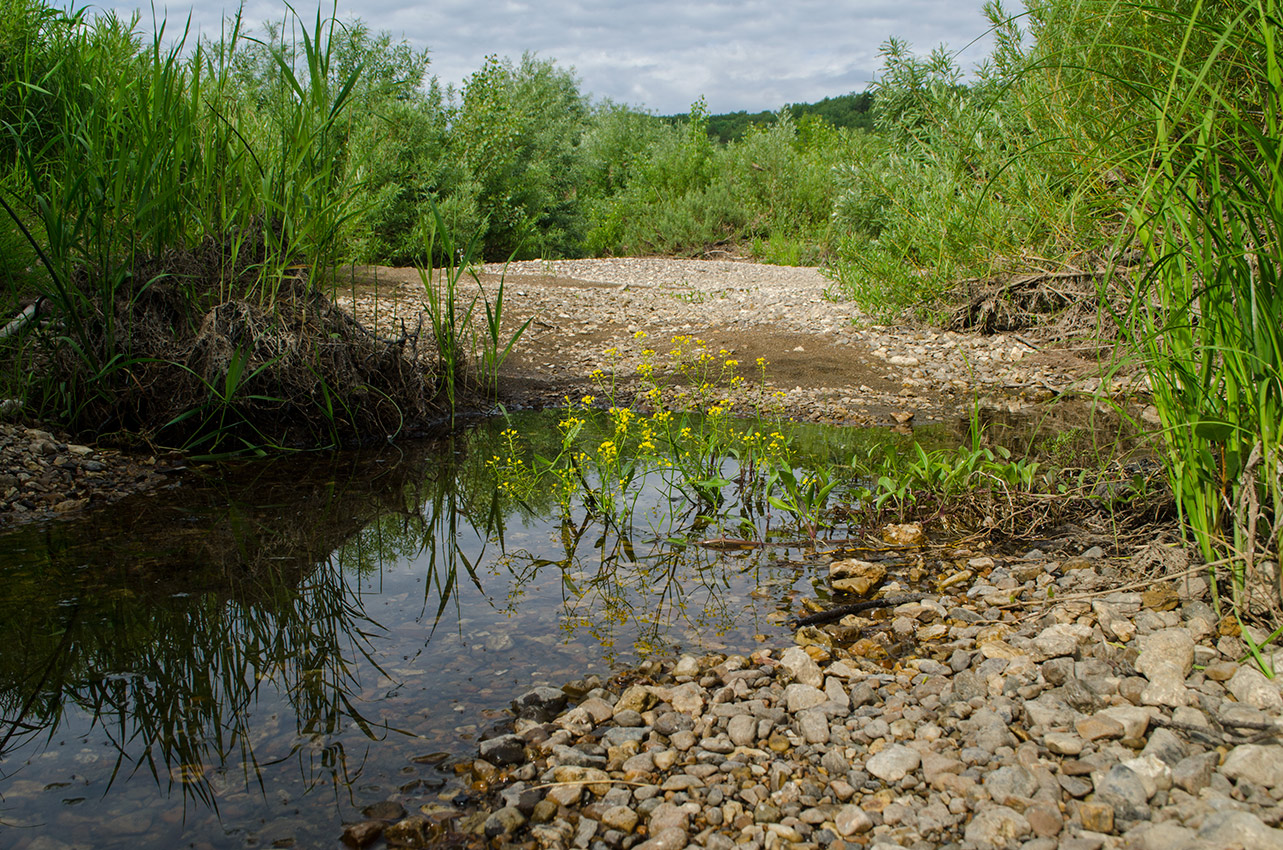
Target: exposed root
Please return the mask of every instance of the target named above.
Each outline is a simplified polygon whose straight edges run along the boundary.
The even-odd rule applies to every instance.
[[[87,399],[75,425],[91,424],[95,430],[134,432],[163,445],[223,451],[261,446],[306,447],[377,442],[424,429],[443,415],[437,400],[436,352],[413,331],[395,340],[381,339],[331,302],[301,266],[291,269],[269,289],[257,280],[265,255],[261,234],[220,243],[210,240],[191,252],[169,251],[164,257],[144,259],[113,293],[109,304],[97,299],[80,319],[89,344],[66,345],[68,317],[54,315],[40,336],[51,368]],[[102,362],[113,364],[104,374],[90,374]],[[102,291],[86,284],[81,291]]]

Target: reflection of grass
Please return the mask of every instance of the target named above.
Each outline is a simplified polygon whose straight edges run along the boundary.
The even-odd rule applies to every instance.
[[[640,658],[675,650],[684,625],[703,635],[724,634],[739,625],[743,605],[725,595],[730,584],[726,555],[659,536],[636,539],[585,510],[579,518],[562,517],[556,555],[546,556],[525,550],[505,553],[502,560],[513,577],[511,604],[515,607],[524,587],[536,582],[544,571],[554,570],[560,581],[562,601],[561,628],[570,633],[589,633],[606,651],[607,660],[614,661],[630,653]],[[763,550],[754,550],[742,570],[755,568]],[[657,495],[653,491],[640,495],[644,503]],[[629,643],[620,643],[626,635]]]
[[[386,560],[427,554],[427,600],[441,619],[464,577],[477,578],[466,553],[470,534],[484,543],[492,527],[494,500],[485,480],[447,446],[426,456],[406,456],[398,463],[322,464],[317,462],[250,465],[192,505],[158,515],[161,528],[90,530],[83,546],[64,540],[65,526],[9,550],[44,552],[38,566],[4,559],[8,590],[0,605],[0,753],[10,753],[53,739],[75,712],[87,715],[117,751],[111,783],[150,776],[157,787],[215,811],[227,778],[261,788],[271,766],[294,759],[305,785],[353,788],[363,769],[365,754],[351,751],[350,729],[373,741],[399,731],[363,705],[371,687],[389,673],[379,665],[383,627],[366,612],[362,586],[380,574]],[[278,734],[264,736],[271,704],[280,703],[286,726]],[[113,562],[85,569],[107,552],[113,552]],[[184,531],[197,518],[200,534]]]

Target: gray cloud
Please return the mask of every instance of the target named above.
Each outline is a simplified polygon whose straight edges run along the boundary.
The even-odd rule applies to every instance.
[[[443,0],[409,4],[392,0],[370,0],[337,8],[340,19],[359,17],[374,30],[386,30],[430,51],[432,73],[457,87],[492,53],[517,59],[526,51],[575,69],[587,94],[665,113],[684,112],[695,99],[704,95],[712,112],[775,109],[788,102],[807,102],[866,88],[879,68],[878,47],[891,35],[907,39],[923,55],[942,42],[959,54],[959,63],[968,70],[985,57],[990,45],[979,0],[973,4],[951,0],[744,0],[740,2],[567,0]],[[197,6],[169,5],[170,31],[190,13],[195,26],[208,36],[219,33],[220,11],[209,2]],[[253,24],[281,19],[285,6],[278,0],[252,0],[244,5],[246,20]],[[128,12],[138,6],[130,0],[108,0],[100,6]],[[142,19],[151,21],[148,7]]]

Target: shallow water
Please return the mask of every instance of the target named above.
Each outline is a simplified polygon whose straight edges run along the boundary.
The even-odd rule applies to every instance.
[[[780,643],[800,597],[823,594],[822,569],[787,545],[726,552],[672,540],[717,535],[717,528],[691,529],[660,492],[644,492],[630,533],[574,513],[560,518],[550,505],[504,506],[484,462],[497,449],[502,421],[465,429],[447,441],[354,453],[208,467],[195,485],[139,496],[75,521],[28,526],[0,536],[0,846],[12,848],[338,846],[342,822],[361,819],[360,808],[390,798],[410,808],[450,800],[463,789],[450,761],[475,753],[477,735],[504,718],[509,700],[537,684],[561,685],[591,672],[603,676],[656,654],[751,651],[763,642]],[[803,429],[795,443],[815,456],[840,460],[887,440],[908,450],[910,439],[880,431]],[[552,433],[555,419],[531,413],[516,423],[535,442]],[[956,427],[917,433],[927,445],[958,442]]]

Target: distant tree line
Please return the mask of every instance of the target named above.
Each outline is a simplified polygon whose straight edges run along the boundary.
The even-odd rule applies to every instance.
[[[868,90],[860,93],[851,93],[825,98],[815,103],[786,104],[780,111],[764,111],[749,113],[743,110],[708,116],[708,131],[711,137],[723,144],[740,140],[751,129],[769,126],[775,123],[782,113],[787,113],[795,123],[801,124],[807,120],[822,119],[837,128],[872,130],[874,126],[873,105],[875,92]],[[680,124],[688,119],[687,114],[664,116],[667,121]]]

